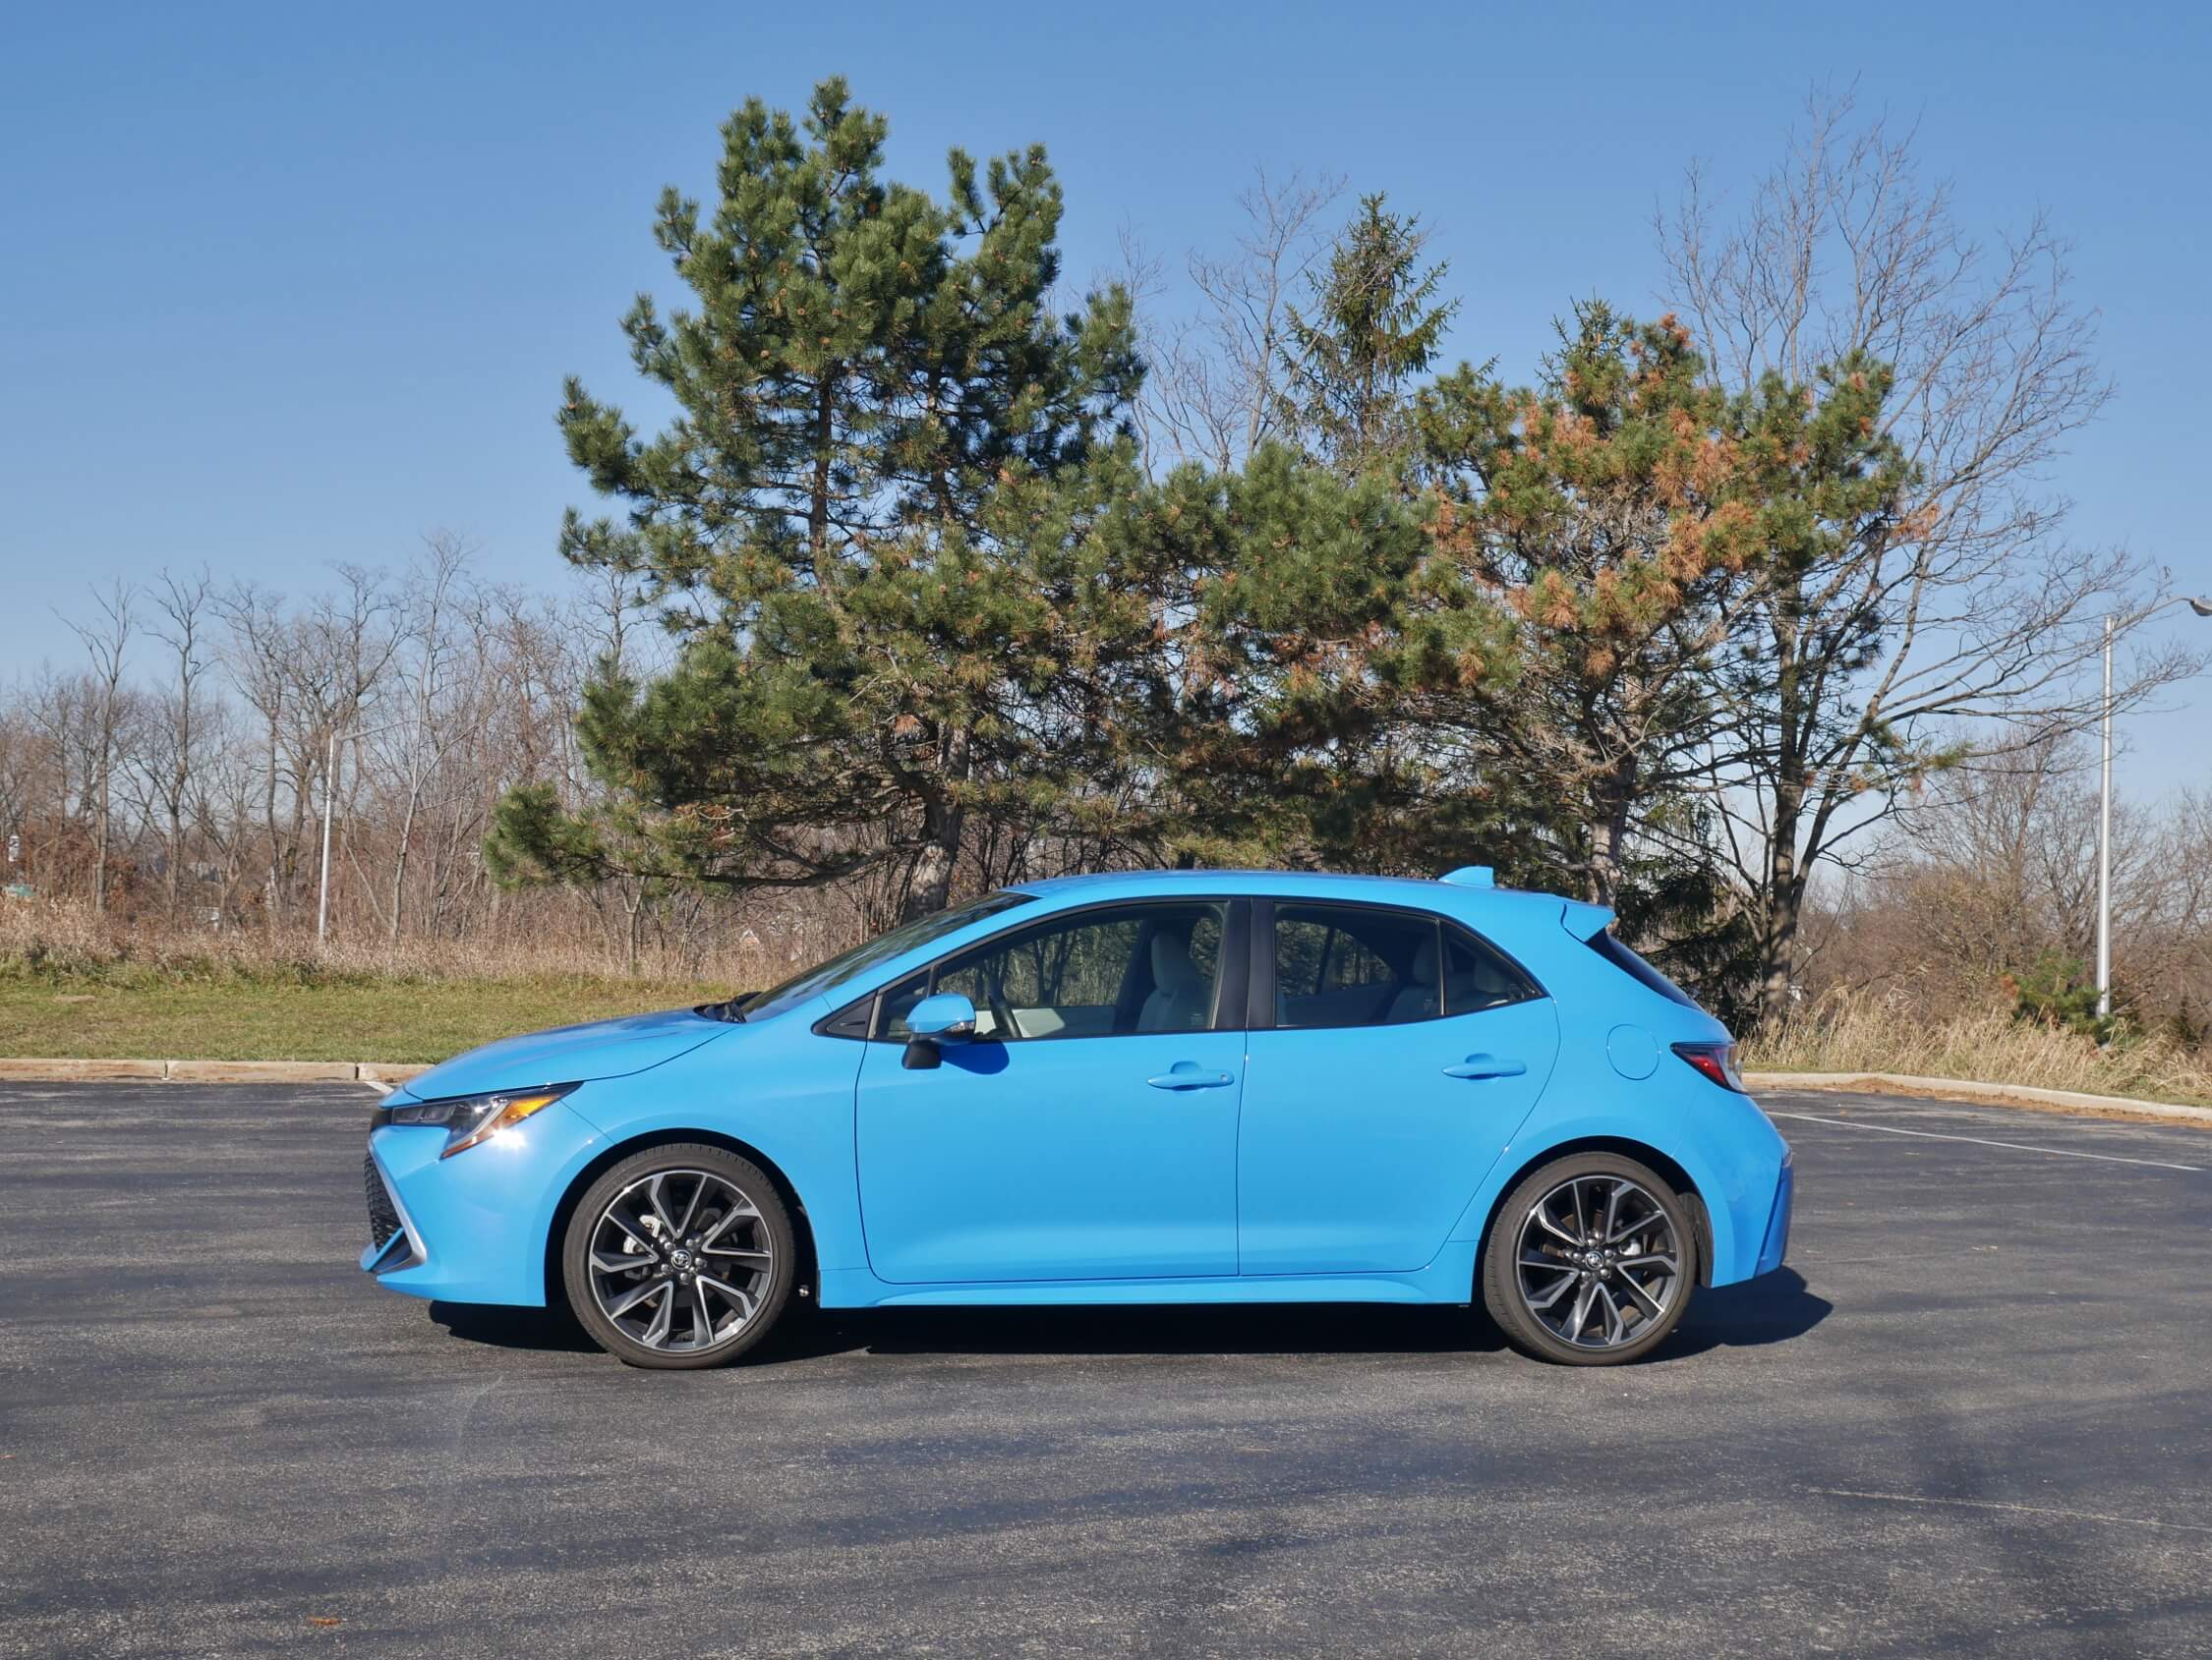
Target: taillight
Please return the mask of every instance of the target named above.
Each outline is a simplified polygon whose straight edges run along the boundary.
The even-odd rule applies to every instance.
[[[1735,1063],[1734,1053],[1735,1046],[1731,1043],[1677,1043],[1672,1046],[1673,1052],[1711,1081],[1724,1088],[1740,1093],[1747,1093]]]

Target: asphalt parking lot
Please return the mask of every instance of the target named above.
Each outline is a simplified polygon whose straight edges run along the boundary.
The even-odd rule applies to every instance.
[[[367,1091],[88,1084],[0,1088],[0,1650],[10,1654],[1482,1654],[2204,1655],[2212,1641],[2212,1133],[1865,1097],[1767,1095],[1799,1157],[1799,1208],[1788,1270],[1703,1296],[1657,1358],[1628,1370],[1558,1371],[1513,1355],[1480,1316],[1445,1310],[926,1311],[806,1318],[756,1364],[704,1374],[639,1374],[596,1352],[560,1319],[428,1306],[381,1292],[355,1270]]]

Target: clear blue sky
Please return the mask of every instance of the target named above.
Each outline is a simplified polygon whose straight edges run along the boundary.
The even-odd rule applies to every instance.
[[[201,564],[304,591],[331,561],[402,564],[421,531],[446,526],[480,542],[485,572],[545,585],[562,580],[553,537],[562,505],[588,496],[563,460],[551,419],[565,372],[622,397],[635,384],[614,322],[636,289],[668,281],[647,227],[664,183],[705,192],[722,118],[749,93],[791,107],[832,71],[891,119],[895,169],[935,190],[950,143],[983,153],[1041,140],[1065,179],[1067,269],[1077,279],[1113,263],[1124,224],[1167,256],[1224,241],[1253,163],[1338,172],[1428,216],[1465,302],[1454,349],[1526,374],[1569,299],[1596,293],[1644,309],[1659,285],[1648,219],[1695,156],[1736,181],[1772,157],[1811,83],[1856,84],[1862,106],[1918,117],[1927,163],[1952,176],[1968,222],[1994,231],[2044,204],[2078,243],[2079,293],[2103,311],[2103,356],[2122,397],[2058,472],[2083,541],[2125,544],[2212,589],[2212,540],[2201,505],[2212,353],[2212,14],[2201,6],[1515,7],[1288,4],[1216,8],[1185,4],[1009,10],[1001,6],[38,6],[13,10],[0,81],[0,679],[63,649],[51,607],[80,608],[87,580]],[[2130,728],[2144,787],[2212,774],[2202,734],[2212,689],[2201,682]]]

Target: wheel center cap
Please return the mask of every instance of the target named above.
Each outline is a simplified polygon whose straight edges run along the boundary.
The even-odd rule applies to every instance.
[[[692,1266],[693,1256],[690,1250],[680,1247],[671,1250],[669,1259],[672,1266],[680,1270],[687,1270]]]

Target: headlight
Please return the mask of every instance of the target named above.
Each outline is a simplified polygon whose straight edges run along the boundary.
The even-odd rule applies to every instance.
[[[376,1113],[374,1124],[443,1126],[448,1129],[447,1142],[439,1158],[451,1157],[520,1122],[580,1087],[576,1081],[523,1090],[495,1091],[475,1095],[386,1106]]]

